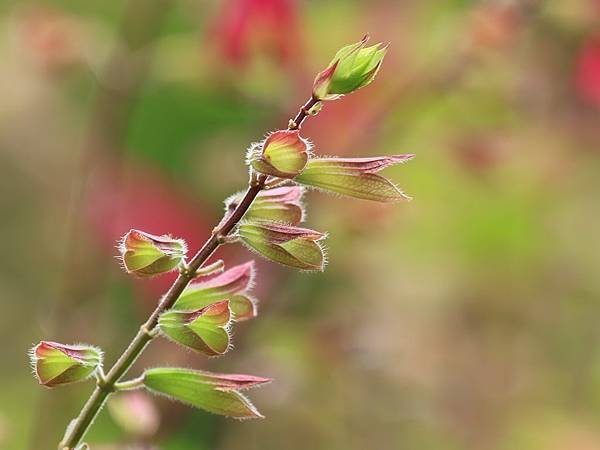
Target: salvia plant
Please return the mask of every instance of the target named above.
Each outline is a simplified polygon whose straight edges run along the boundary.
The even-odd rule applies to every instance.
[[[190,259],[185,241],[166,235],[157,236],[140,230],[130,230],[121,240],[118,246],[123,269],[135,277],[151,277],[177,270],[179,275],[124,352],[108,370],[104,371],[102,350],[87,344],[68,345],[47,341],[38,342],[30,351],[31,363],[36,377],[40,384],[50,388],[91,379],[95,380],[95,388],[77,417],[70,422],[58,449],[63,450],[81,450],[89,447],[81,440],[110,395],[120,391],[144,389],[213,413],[240,419],[263,417],[242,391],[271,382],[269,378],[247,375],[214,373],[184,368],[150,368],[134,379],[123,380],[130,367],[153,339],[161,337],[208,357],[223,355],[231,348],[231,327],[238,321],[249,320],[257,315],[257,302],[250,292],[255,280],[253,261],[226,269],[222,260],[207,264],[209,259],[222,244],[240,242],[265,259],[305,271],[322,271],[326,264],[323,242],[327,234],[301,226],[305,216],[302,199],[305,188],[312,188],[340,195],[382,202],[392,202],[410,199],[391,181],[380,174],[383,169],[409,160],[413,155],[401,155],[355,158],[323,157],[313,150],[311,143],[300,134],[300,127],[307,117],[317,115],[325,102],[336,100],[371,83],[381,66],[388,47],[380,44],[367,47],[367,36],[359,42],[346,46],[337,52],[330,64],[316,76],[311,96],[285,130],[273,131],[263,141],[250,145],[245,161],[249,169],[249,184],[246,190],[226,198],[224,217],[201,248]]]

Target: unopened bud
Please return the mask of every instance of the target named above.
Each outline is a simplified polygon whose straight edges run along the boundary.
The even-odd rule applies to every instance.
[[[167,235],[158,236],[132,229],[123,237],[119,245],[119,249],[125,270],[129,273],[142,277],[150,277],[168,272],[174,269],[184,260],[187,250],[185,242],[180,239],[174,239]]]
[[[31,363],[36,377],[40,384],[49,387],[72,383],[84,380],[91,376],[102,365],[102,353],[98,348],[88,345],[65,345],[54,342],[42,341],[31,349],[30,354]]]
[[[360,42],[346,46],[339,50],[327,68],[318,74],[314,81],[313,90],[313,97],[318,100],[333,100],[359,89],[371,83],[377,74],[388,48],[380,43],[369,47],[365,47],[369,38],[368,34]]]
[[[308,160],[309,145],[299,134],[297,130],[292,131],[288,130],[281,130],[273,133],[268,136],[265,141],[251,146],[248,152],[248,162],[254,170],[263,174],[284,178],[293,178],[301,172]]]

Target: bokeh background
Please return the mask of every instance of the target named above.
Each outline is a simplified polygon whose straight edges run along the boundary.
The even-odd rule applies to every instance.
[[[272,376],[275,382],[250,394],[267,420],[241,422],[224,419],[142,394],[116,396],[87,437],[93,449],[297,450],[432,449],[457,450],[600,450],[600,2],[592,0],[505,1],[429,0],[128,0],[44,1],[4,0],[0,5],[0,299],[0,449],[52,449],[92,388],[87,384],[53,390],[41,389],[30,375],[26,350],[39,339],[98,344],[112,363],[169,284],[170,278],[135,283],[118,268],[114,241],[131,227],[183,237],[197,249],[221,215],[223,198],[245,186],[247,176],[242,160],[247,144],[284,125],[310,93],[312,78],[342,45],[359,40],[365,32],[393,45],[375,84],[342,100],[330,103],[302,129],[321,155],[417,154],[413,162],[387,171],[414,199],[411,203],[388,206],[309,193],[308,226],[331,232],[327,272],[307,275],[260,261],[256,295],[261,299],[259,318],[236,326],[234,352],[209,361],[158,340],[135,367],[166,364]],[[252,258],[246,250],[232,247],[221,253],[230,264]]]

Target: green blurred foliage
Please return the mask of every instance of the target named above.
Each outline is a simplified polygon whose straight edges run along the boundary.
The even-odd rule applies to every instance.
[[[121,181],[144,179],[162,186],[202,220],[190,232],[199,243],[219,217],[223,197],[243,187],[247,177],[242,161],[246,146],[274,128],[282,127],[309,93],[313,74],[322,69],[336,49],[370,31],[373,41],[390,41],[390,52],[376,81],[366,89],[329,105],[304,127],[304,135],[315,142],[317,153],[359,156],[415,152],[415,160],[386,172],[414,199],[410,204],[380,205],[309,193],[308,227],[328,232],[329,267],[324,274],[303,274],[266,264],[259,266],[260,317],[236,327],[234,350],[222,358],[208,360],[175,349],[170,342],[156,342],[136,366],[167,364],[271,376],[275,382],[250,394],[266,421],[230,421],[154,398],[162,419],[158,433],[132,437],[104,410],[88,436],[94,450],[125,448],[287,450],[303,449],[600,450],[600,361],[597,319],[600,315],[600,202],[598,107],[581,96],[575,79],[580,48],[600,30],[600,10],[592,0],[505,1],[297,1],[292,11],[299,26],[296,34],[289,30],[292,58],[274,56],[275,37],[259,33],[242,39],[250,54],[242,63],[219,53],[218,25],[230,0],[211,2],[140,0],[129,2],[9,1],[0,4],[0,204],[3,241],[0,274],[2,360],[0,364],[0,449],[51,449],[88,394],[92,386],[42,390],[31,377],[25,351],[40,338],[101,345],[111,363],[161,294],[131,282],[119,269],[106,230],[88,217],[102,206],[86,194],[104,172],[119,175]],[[147,34],[142,50],[124,53],[112,77],[104,78],[106,62],[116,49],[137,43]],[[227,259],[240,261],[251,257],[244,249],[228,252]],[[163,210],[158,206],[145,212],[162,218]],[[267,27],[260,19],[249,28]],[[152,27],[157,14],[165,23]]]

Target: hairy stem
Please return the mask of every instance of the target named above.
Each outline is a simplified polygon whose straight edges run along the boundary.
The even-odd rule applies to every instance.
[[[84,405],[78,416],[68,426],[63,439],[58,446],[59,450],[73,450],[80,442],[111,393],[123,386],[128,387],[130,382],[124,382],[119,387],[119,381],[125,374],[141,354],[147,345],[156,335],[155,331],[160,315],[172,307],[183,291],[195,277],[196,273],[223,242],[225,237],[233,230],[243,217],[260,191],[264,188],[267,177],[262,174],[257,177],[252,177],[244,196],[233,212],[227,214],[217,227],[213,231],[210,237],[190,261],[186,270],[182,270],[179,275],[145,323],[141,325],[137,334],[106,375],[98,381],[94,390]],[[295,118],[291,120],[288,128],[292,130],[299,129],[302,123],[308,116],[308,111],[319,101],[311,97],[300,110]],[[139,378],[134,380],[138,384],[142,382]]]

